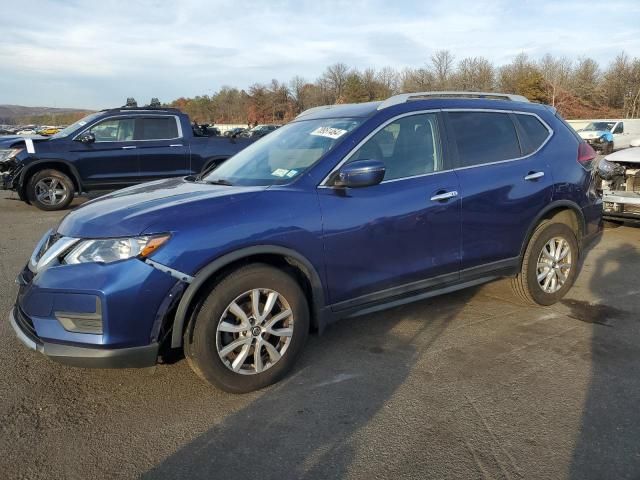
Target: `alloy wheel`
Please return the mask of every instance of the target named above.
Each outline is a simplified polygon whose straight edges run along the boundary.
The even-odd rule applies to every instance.
[[[62,204],[66,201],[70,193],[66,185],[60,179],[53,177],[45,177],[38,181],[35,186],[35,195],[37,200],[44,205],[55,206]]]
[[[283,296],[277,292],[269,289],[258,288],[243,293],[237,297],[227,306],[218,323],[216,335],[216,346],[218,354],[224,365],[233,372],[246,375],[258,374],[272,367],[282,358],[290,344],[294,326],[293,314],[289,304]]]
[[[567,240],[562,237],[553,237],[544,245],[538,257],[536,274],[538,284],[545,293],[553,294],[560,290],[566,282],[572,267],[572,255],[571,246]]]

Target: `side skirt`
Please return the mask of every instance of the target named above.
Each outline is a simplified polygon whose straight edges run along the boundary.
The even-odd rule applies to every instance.
[[[388,289],[359,297],[355,299],[337,303],[330,306],[331,314],[327,323],[332,323],[338,319],[357,316],[379,311],[414,302],[489,282],[499,278],[516,275],[520,267],[520,257],[516,257],[464,270],[458,274],[446,274],[421,281]]]

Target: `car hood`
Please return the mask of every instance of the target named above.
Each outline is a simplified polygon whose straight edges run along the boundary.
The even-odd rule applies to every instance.
[[[611,132],[605,131],[581,131],[579,132],[578,132],[581,138],[586,139],[593,139],[598,138],[605,134]]]
[[[204,211],[208,216],[215,215],[216,210],[255,195],[268,187],[239,187],[221,186],[194,182],[179,178],[147,183],[117,191],[86,203],[68,214],[62,221],[57,230],[60,235],[78,238],[97,238],[131,236],[168,231],[167,226],[174,226],[191,217],[202,217]]]
[[[21,135],[11,135],[7,136],[0,136],[0,149],[4,149],[9,148],[21,142],[24,142],[25,138],[31,138],[35,142],[39,142],[46,141],[50,138],[44,136],[32,135],[25,136]]]
[[[618,162],[640,164],[640,147],[630,147],[613,153],[606,156],[605,160],[612,162]]]

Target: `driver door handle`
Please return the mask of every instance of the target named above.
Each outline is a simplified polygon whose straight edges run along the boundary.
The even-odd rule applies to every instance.
[[[123,146],[122,149],[127,150],[132,149],[136,149],[136,146]]]
[[[439,193],[435,195],[430,198],[431,201],[440,201],[447,200],[454,197],[458,196],[458,192],[456,191],[449,191],[447,192]]]
[[[541,171],[537,171],[539,172],[529,172],[524,178],[524,180],[529,181],[535,180],[540,178],[544,177],[545,173]]]

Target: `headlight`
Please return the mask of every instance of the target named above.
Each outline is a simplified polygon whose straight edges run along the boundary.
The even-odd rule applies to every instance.
[[[83,240],[77,243],[63,258],[63,263],[68,264],[76,264],[93,262],[100,263],[109,263],[121,260],[129,259],[135,257],[146,257],[154,252],[170,238],[169,235],[164,235],[135,237],[129,238],[98,239],[94,240]]]
[[[0,162],[5,161],[11,158],[16,156],[17,154],[23,150],[23,148],[15,148],[11,149],[4,149],[0,150]]]

